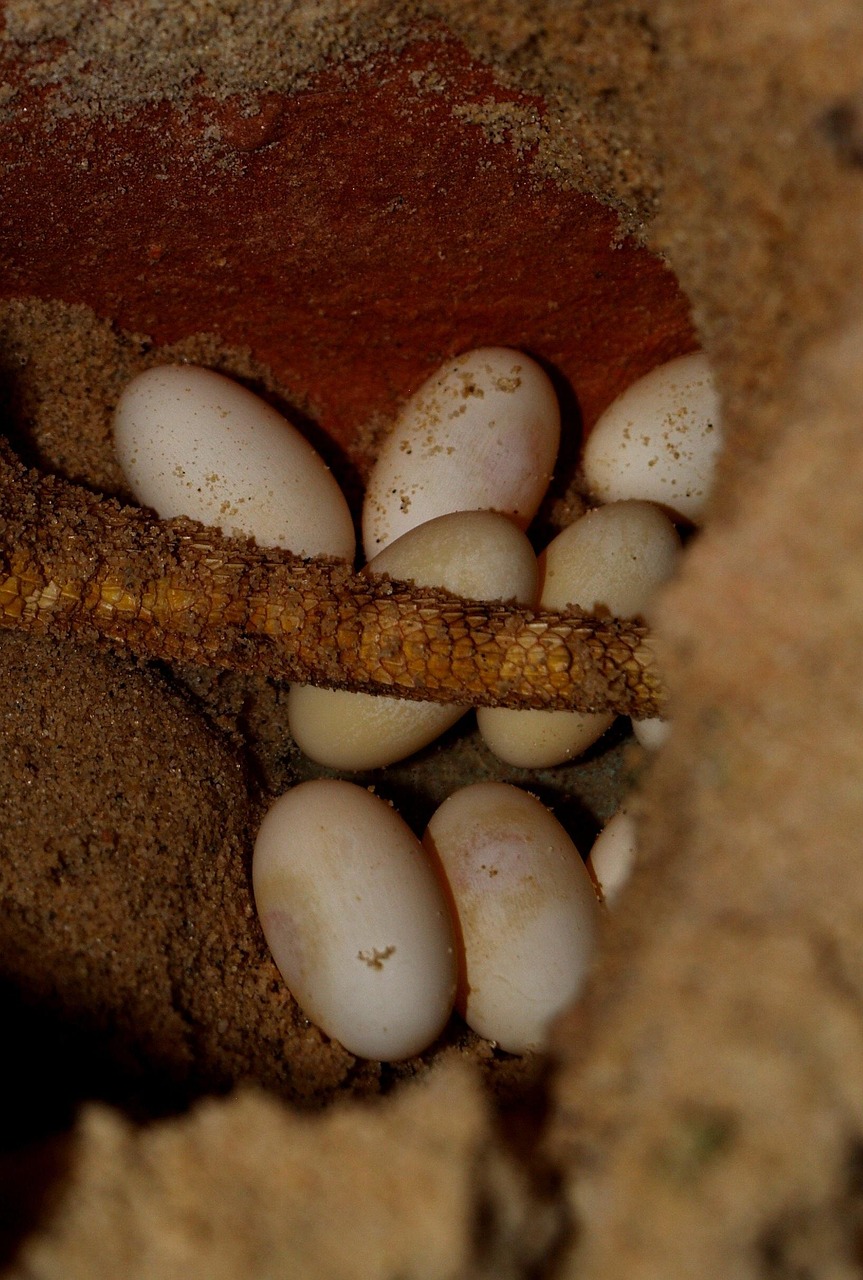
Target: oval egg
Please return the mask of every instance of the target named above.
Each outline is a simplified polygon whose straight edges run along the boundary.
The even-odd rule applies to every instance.
[[[420,586],[438,586],[469,599],[512,600],[531,605],[536,599],[538,572],[536,558],[527,537],[506,517],[487,510],[447,514],[413,529],[391,544],[366,567],[367,574],[385,573],[394,578],[413,581]],[[290,689],[288,701],[289,723],[294,739],[303,752],[318,763],[346,770],[370,769],[391,764],[423,748],[454,724],[466,712],[463,706],[415,701],[296,685]]]
[[[706,356],[699,352],[672,360],[650,372],[624,391],[599,418],[585,443],[582,462],[584,477],[591,492],[602,502],[633,498],[654,501],[676,516],[696,523],[702,514],[712,486],[716,460],[721,444],[720,403]]]
[[[403,407],[388,438],[382,444],[368,482],[363,511],[363,541],[368,560],[410,529],[448,512],[487,509],[508,514],[524,530],[536,512],[551,479],[560,439],[560,412],[552,384],[538,364],[520,352],[504,348],[480,348],[453,359],[431,376]]]
[[[634,866],[636,855],[636,830],[634,818],[621,808],[612,817],[597,837],[591,849],[587,862],[600,888],[605,902],[611,906],[630,877]]]
[[[574,604],[590,612],[601,606],[617,617],[631,617],[643,612],[655,591],[675,571],[682,544],[672,523],[658,507],[648,502],[624,501],[593,509],[562,531],[540,557],[541,590],[540,601],[543,608],[560,610]],[[607,713],[592,714],[562,711],[516,711],[500,708],[479,708],[476,723],[489,750],[508,764],[526,768],[550,767],[579,756],[609,728],[615,718]]]
[[[265,816],[256,840],[253,861],[254,896],[264,934],[276,964],[294,996],[309,1018],[356,1056],[393,1062],[420,1053],[436,1038],[447,1022],[454,998],[456,973],[453,927],[441,885],[418,840],[391,806],[361,787],[338,780],[316,780],[300,784],[278,799]]]
[[[165,364],[136,375],[122,393],[114,414],[114,440],[119,461],[138,500],[164,518],[187,516],[235,536],[254,537],[260,546],[281,546],[303,557],[330,556],[353,561],[356,540],[348,505],[334,477],[308,441],[270,405],[231,379],[205,368]]]
[[[600,914],[593,886],[575,845],[551,813],[536,798],[506,783],[478,783],[455,792],[433,814],[423,842],[442,869],[456,914],[460,951],[459,1007],[470,1027],[512,1054],[544,1047],[550,1022],[581,990],[593,955]]]
[[[634,737],[642,747],[651,751],[659,749],[667,740],[671,730],[671,724],[669,720],[658,717],[653,717],[645,719],[632,719],[632,726]]]

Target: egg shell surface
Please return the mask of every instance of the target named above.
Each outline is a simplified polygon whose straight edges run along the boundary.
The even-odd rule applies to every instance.
[[[447,362],[421,386],[400,411],[391,433],[382,444],[368,482],[363,511],[363,542],[369,560],[410,529],[447,512],[486,509],[508,514],[524,530],[537,511],[552,476],[560,439],[560,412],[552,383],[537,363],[517,350],[491,347],[474,350]]]
[[[597,837],[588,856],[588,862],[599,885],[607,905],[612,906],[630,877],[634,867],[636,855],[636,825],[631,815],[621,808],[609,821]]]
[[[386,548],[365,568],[368,574],[386,573],[393,578],[412,581],[421,586],[439,586],[469,599],[514,600],[529,605],[537,599],[538,565],[528,538],[507,517],[487,510],[447,514],[409,531]],[[420,750],[453,725],[465,712],[465,707],[294,685],[288,695],[288,714],[292,735],[303,752],[318,763],[348,771],[383,767]]]
[[[652,717],[644,719],[632,719],[632,727],[634,736],[640,745],[646,749],[651,751],[659,749],[667,740],[671,730],[671,721],[658,717]]]
[[[639,501],[621,501],[591,510],[559,534],[540,556],[541,607],[558,610],[574,604],[590,612],[601,606],[617,617],[631,617],[643,612],[657,588],[674,573],[681,550],[680,538],[668,517],[655,504]],[[615,718],[607,713],[584,713],[561,711],[514,711],[502,708],[479,708],[476,720],[485,743],[497,757],[516,767],[537,768],[554,766],[581,755],[609,728]]]
[[[593,956],[600,914],[593,886],[573,841],[551,813],[536,798],[507,783],[477,783],[455,792],[434,812],[423,841],[440,865],[456,912],[460,952],[459,1006],[469,1026],[513,1054],[544,1047],[551,1020],[580,993]]]
[[[698,352],[672,360],[650,372],[624,391],[598,419],[584,446],[582,464],[586,484],[597,499],[604,502],[633,498],[655,501],[677,517],[698,523],[711,491],[717,456],[722,443],[720,403],[706,355]]]
[[[588,713],[536,710],[515,711],[505,708],[477,708],[477,722],[480,733],[487,747],[498,759],[516,768],[549,768],[580,757],[604,735],[616,719],[611,713]]]
[[[253,889],[261,926],[277,967],[306,1016],[356,1056],[391,1062],[418,1054],[437,1037],[449,1017],[455,993],[456,961],[452,921],[440,882],[419,841],[391,806],[365,789],[345,781],[324,779],[302,783],[279,798],[267,812],[256,839],[253,858]]]
[[[115,409],[113,429],[116,453],[136,498],[163,518],[186,516],[235,536],[254,537],[260,546],[281,546],[303,557],[330,556],[353,561],[356,542],[350,511],[336,480],[312,445],[270,405],[231,379],[208,369],[183,365],[163,365],[138,374],[124,390]]]

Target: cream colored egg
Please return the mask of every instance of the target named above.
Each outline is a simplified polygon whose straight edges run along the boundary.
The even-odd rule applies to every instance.
[[[138,500],[164,518],[186,516],[218,528],[228,535],[253,536],[261,546],[279,546],[305,557],[325,555],[353,561],[356,537],[347,503],[334,477],[308,441],[272,407],[236,382],[209,369],[165,364],[135,376],[122,393],[114,414],[114,441],[119,461]]]
[[[504,348],[481,348],[452,359],[426,381],[403,407],[388,438],[384,441],[369,479],[363,511],[363,542],[368,559],[409,530],[444,513],[487,508],[508,514],[525,530],[539,506],[551,479],[561,434],[559,408],[552,384],[539,365],[522,353]]]
[[[384,767],[418,752],[439,737],[465,714],[465,707],[445,703],[413,702],[393,698],[293,684],[288,695],[288,719],[294,741],[311,760],[331,768],[352,772]]]
[[[516,600],[527,605],[535,603],[538,573],[536,558],[527,537],[506,517],[486,510],[447,514],[418,527],[393,542],[367,566],[367,572],[416,582],[419,586],[440,586],[466,598]],[[419,702],[294,685],[289,692],[288,713],[293,738],[308,757],[319,763],[346,770],[370,769],[391,764],[422,749],[455,723],[466,711],[462,706]]]
[[[590,611],[604,610],[613,616],[628,618],[643,613],[656,589],[670,577],[677,567],[681,546],[680,539],[672,522],[653,503],[633,500],[612,503],[590,511],[560,533],[543,553],[541,599],[544,607],[559,611],[573,604]]]
[[[721,444],[721,421],[719,400],[706,356],[700,352],[675,359],[647,374],[621,394],[597,421],[583,449],[584,477],[592,493],[603,502],[632,498],[645,499],[658,503],[675,515],[697,523],[711,491],[716,460]]]
[[[531,602],[537,597],[539,572],[536,557],[527,537],[510,518],[492,510],[465,510],[446,514],[418,526],[379,553],[368,567],[369,572],[412,581],[420,586],[439,587],[467,599]]]
[[[306,1016],[356,1056],[389,1062],[420,1053],[440,1034],[453,1004],[457,974],[453,926],[440,882],[421,845],[394,809],[365,789],[344,781],[317,780],[300,784],[278,799],[265,816],[254,847],[253,888],[262,928],[276,964]]]
[[[632,719],[632,727],[634,736],[641,746],[648,750],[656,750],[666,742],[671,729],[671,722],[658,716],[640,720]]]
[[[611,906],[618,897],[622,889],[631,876],[636,856],[636,827],[633,817],[621,808],[609,821],[594,842],[588,858],[588,863],[601,890],[606,904]]]
[[[614,716],[607,713],[583,713],[535,710],[515,711],[504,708],[478,708],[477,723],[482,739],[495,756],[505,763],[517,768],[535,769],[552,767],[580,757],[608,730],[614,721]]]
[[[509,1052],[520,1053],[545,1046],[550,1021],[580,993],[594,952],[599,912],[593,887],[575,845],[553,815],[533,796],[505,783],[480,783],[458,790],[435,811],[424,836],[424,844],[440,865],[454,905],[461,948],[459,1006],[470,1027]]]
[[[674,573],[680,553],[680,539],[671,521],[653,504],[636,500],[608,504],[587,513],[557,536],[540,558],[542,608],[559,610],[573,604],[591,612],[601,607],[616,617],[632,617],[644,611],[656,589]],[[498,708],[480,708],[476,716],[485,743],[502,760],[517,767],[537,768],[554,766],[581,755],[611,726],[614,717],[606,713],[589,714],[551,711],[515,711]]]

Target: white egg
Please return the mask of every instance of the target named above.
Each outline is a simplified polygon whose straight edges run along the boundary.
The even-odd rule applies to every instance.
[[[591,510],[559,534],[546,549],[541,560],[541,600],[544,607],[559,611],[573,604],[590,611],[605,610],[610,615],[625,618],[634,617],[643,612],[657,587],[666,581],[676,569],[681,548],[680,539],[672,522],[653,503],[633,500],[616,502]]]
[[[261,546],[279,546],[305,557],[325,555],[353,561],[356,537],[347,503],[334,477],[308,441],[272,407],[236,382],[209,369],[165,364],[137,375],[123,391],[114,414],[114,441],[119,461],[138,500],[165,518],[185,515],[233,535],[254,537]]]
[[[527,537],[507,517],[487,510],[447,514],[413,529],[391,544],[366,567],[369,574],[383,573],[424,586],[439,586],[469,599],[514,600],[530,605],[536,600],[538,571],[536,559]],[[406,701],[387,697],[328,690],[309,686],[293,686],[289,692],[288,713],[292,735],[303,752],[318,763],[346,770],[368,769],[391,764],[425,747],[465,714],[464,706]]]
[[[391,433],[382,445],[368,483],[363,512],[363,541],[368,559],[411,528],[452,511],[490,509],[508,514],[524,530],[537,510],[550,481],[557,454],[560,432],[559,408],[553,386],[541,367],[523,353],[505,348],[481,348],[452,359],[426,381],[401,410]]]
[[[622,393],[602,415],[587,438],[583,453],[583,474],[592,493],[603,502],[631,498],[645,499],[658,503],[675,515],[697,523],[711,491],[716,460],[721,444],[720,404],[706,356],[700,352],[675,359],[651,371]]]
[[[443,870],[456,914],[461,966],[458,1003],[467,1023],[476,1031],[509,1052],[520,1053],[545,1046],[550,1021],[580,993],[593,955],[600,913],[595,892],[575,845],[554,817],[536,798],[506,783],[478,783],[455,792],[434,812],[423,841]]]
[[[457,975],[453,926],[440,881],[420,843],[393,808],[364,788],[343,781],[319,780],[302,783],[278,799],[265,816],[254,847],[253,888],[262,928],[276,964],[306,1016],[357,1056],[384,1061],[400,1060],[423,1051],[442,1031],[452,1009]]]
[[[478,708],[477,723],[483,740],[493,754],[503,762],[517,768],[536,769],[552,767],[580,757],[611,727],[615,717],[607,713],[583,713],[535,710],[514,711],[503,708]]]
[[[605,903],[611,906],[632,874],[636,856],[636,828],[634,820],[627,812],[621,809],[610,819],[593,844],[588,859],[588,863],[601,889]]]
[[[671,576],[677,565],[681,544],[674,526],[658,507],[648,502],[626,501],[602,506],[582,516],[554,539],[540,558],[542,584],[540,602],[543,608],[559,610],[573,604],[590,611],[601,608],[618,617],[632,617],[644,611],[656,589]],[[529,768],[550,767],[578,757],[608,729],[615,718],[607,713],[586,714],[562,711],[516,711],[499,708],[480,708],[476,717],[482,737],[492,752],[511,766]]]
[[[418,526],[380,552],[368,566],[369,572],[412,581],[421,586],[440,587],[466,599],[533,601],[537,596],[539,572],[536,558],[529,540],[509,517],[490,510],[467,510],[445,514]]]
[[[641,746],[648,750],[656,750],[666,742],[671,729],[671,722],[658,716],[640,720],[632,719],[632,727],[634,736]]]

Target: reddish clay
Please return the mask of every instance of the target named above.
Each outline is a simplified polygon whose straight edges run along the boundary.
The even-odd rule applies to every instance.
[[[351,73],[325,72],[306,91],[290,96],[267,94],[252,117],[237,103],[200,98],[189,112],[167,105],[148,108],[123,124],[72,116],[48,126],[44,101],[24,86],[15,100],[14,122],[0,127],[0,156],[5,172],[0,228],[7,266],[0,292],[88,303],[99,314],[164,344],[205,329],[253,350],[330,434],[345,444],[372,413],[387,413],[444,357],[472,346],[498,343],[524,348],[555,367],[575,388],[587,426],[623,387],[648,368],[695,345],[686,301],[666,267],[630,240],[616,245],[617,215],[592,198],[536,178],[526,157],[452,115],[452,103],[508,99],[541,109],[541,102],[506,91],[457,42],[421,42]],[[410,76],[433,62],[447,71],[448,93],[422,92]]]

